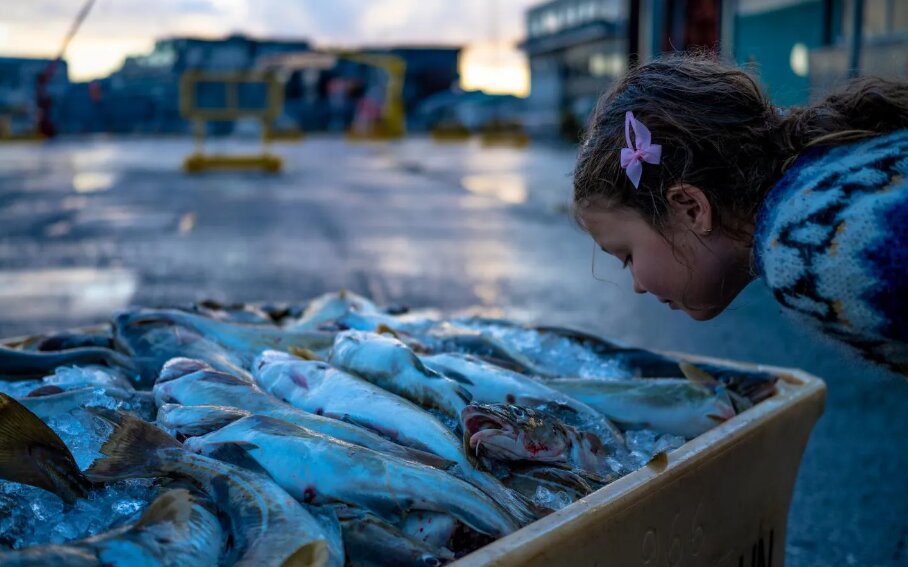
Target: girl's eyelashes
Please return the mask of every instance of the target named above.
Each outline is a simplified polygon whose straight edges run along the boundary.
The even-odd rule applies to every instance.
[[[632,258],[631,255],[627,255],[624,260],[623,262],[622,269],[626,269],[628,265],[632,262]]]

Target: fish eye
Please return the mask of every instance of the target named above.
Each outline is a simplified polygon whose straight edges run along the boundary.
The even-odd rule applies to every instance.
[[[512,406],[511,410],[514,415],[519,418],[523,418],[526,417],[526,412],[521,408],[517,406]]]

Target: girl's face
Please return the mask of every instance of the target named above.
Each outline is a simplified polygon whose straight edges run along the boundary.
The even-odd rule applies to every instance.
[[[595,242],[603,251],[616,257],[632,273],[634,290],[638,293],[650,293],[673,309],[680,309],[696,320],[708,320],[720,314],[752,278],[750,268],[750,250],[740,242],[713,231],[708,225],[710,220],[697,219],[686,211],[670,211],[664,237],[636,211],[626,208],[611,208],[593,204],[583,211],[580,220]]]

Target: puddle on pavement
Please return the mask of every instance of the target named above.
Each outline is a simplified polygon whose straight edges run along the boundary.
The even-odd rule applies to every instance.
[[[56,269],[0,271],[0,309],[6,321],[41,319],[84,319],[109,317],[113,312],[128,306],[138,286],[138,277],[132,270],[117,268],[105,269],[83,268],[63,268]]]
[[[109,172],[83,171],[75,174],[72,183],[74,191],[78,193],[91,193],[109,190],[117,180],[117,175]]]
[[[460,182],[464,188],[474,194],[493,197],[508,204],[521,204],[527,201],[528,193],[526,179],[521,175],[501,173],[484,173],[480,174],[465,175]]]

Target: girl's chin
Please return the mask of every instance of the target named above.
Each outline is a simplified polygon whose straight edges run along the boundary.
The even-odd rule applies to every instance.
[[[706,321],[714,318],[720,314],[725,308],[718,308],[699,310],[695,310],[682,307],[680,309],[684,311],[689,317],[697,321]]]

